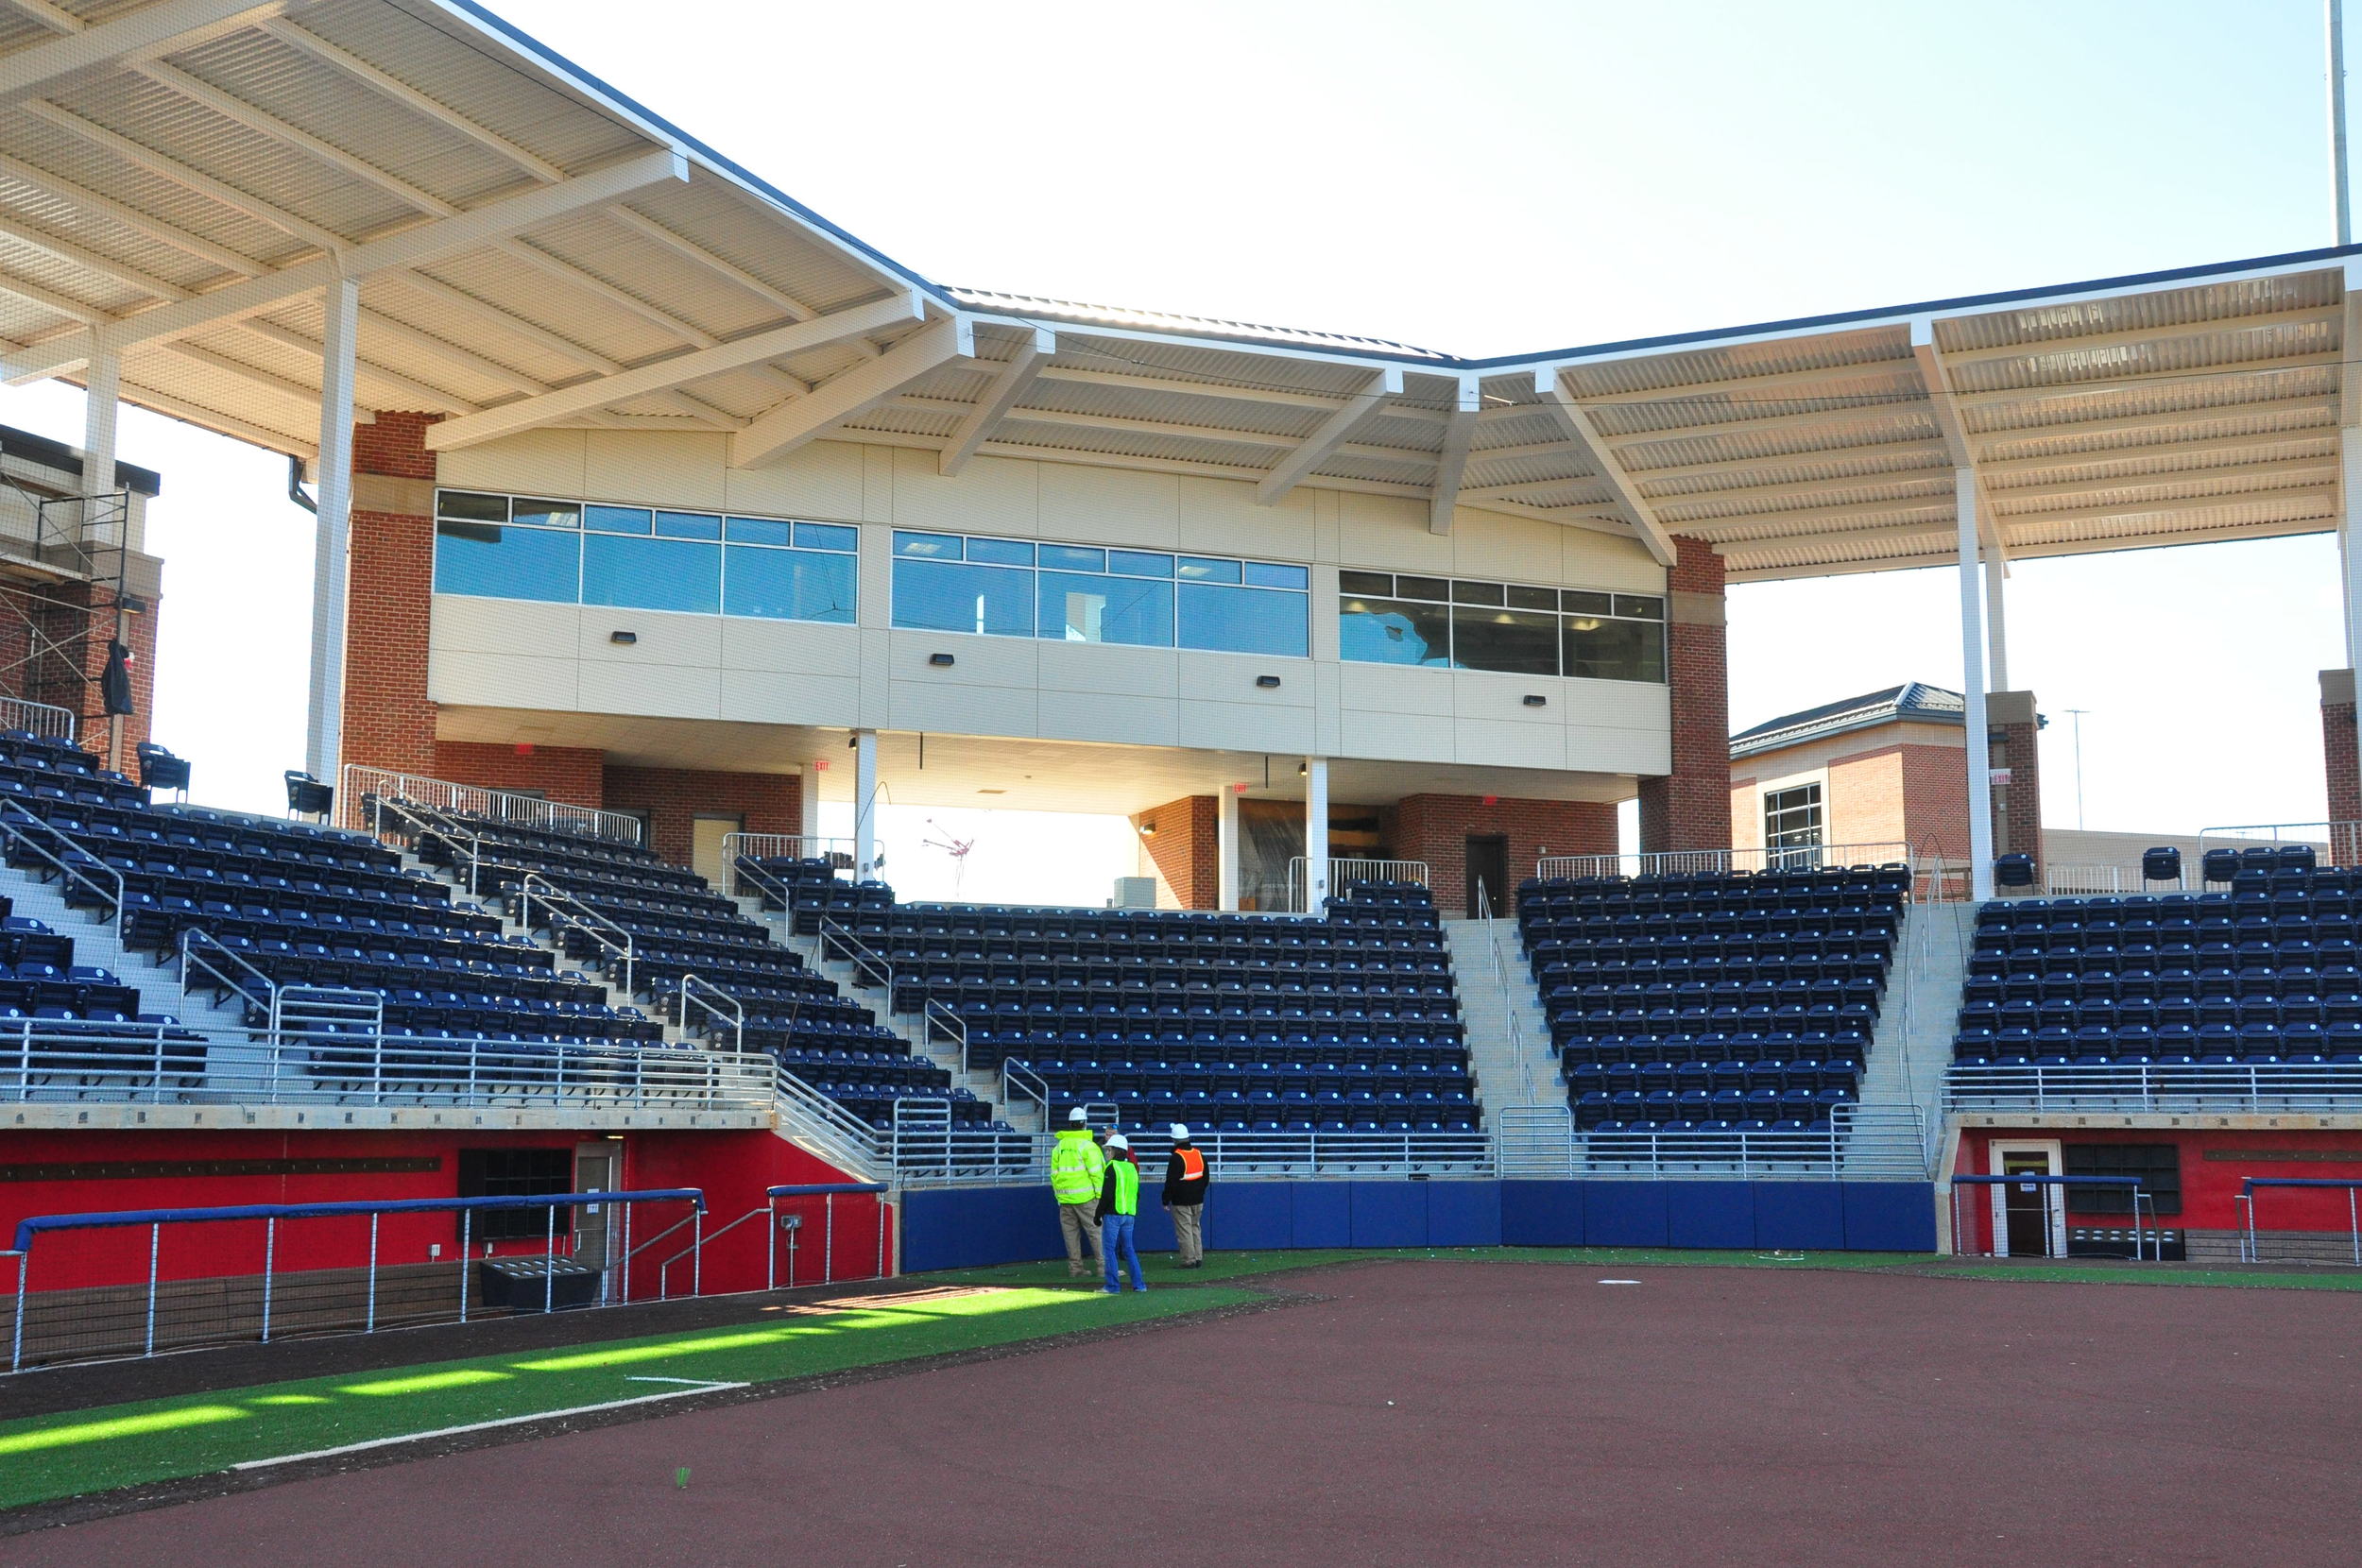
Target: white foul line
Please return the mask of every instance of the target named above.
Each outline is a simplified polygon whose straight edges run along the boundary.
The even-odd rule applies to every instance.
[[[710,1382],[660,1393],[561,1409],[538,1412],[363,1441],[302,1453],[236,1463],[228,1468],[236,1471],[252,1470],[505,1426],[630,1406],[719,1389],[735,1389],[751,1386],[745,1382]],[[688,1382],[692,1380],[642,1378],[626,1380]]]

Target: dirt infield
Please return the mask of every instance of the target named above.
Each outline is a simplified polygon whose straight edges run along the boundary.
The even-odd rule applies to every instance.
[[[1941,1564],[2346,1565],[2362,1522],[2353,1455],[2362,1452],[2362,1304],[2342,1293],[2121,1288],[1772,1270],[1396,1263],[1291,1276],[1327,1300],[784,1398],[317,1479],[0,1541],[0,1565],[402,1564],[439,1561],[942,1568],[1104,1559],[1236,1564]]]

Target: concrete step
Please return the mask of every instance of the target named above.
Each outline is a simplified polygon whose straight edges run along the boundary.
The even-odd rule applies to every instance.
[[[1462,919],[1442,922],[1460,1001],[1477,1097],[1489,1116],[1503,1109],[1563,1102],[1564,1089],[1554,1060],[1549,1056],[1547,1021],[1517,946],[1514,928],[1495,922]]]

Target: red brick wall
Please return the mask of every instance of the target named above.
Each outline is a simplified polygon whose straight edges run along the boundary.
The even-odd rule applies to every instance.
[[[603,786],[604,753],[596,749],[451,741],[439,741],[435,744],[429,775],[485,788],[539,793],[553,801],[596,809],[605,805]]]
[[[1508,841],[1509,889],[1532,876],[1541,856],[1612,854],[1617,850],[1617,812],[1612,804],[1499,798],[1489,804],[1481,796],[1423,794],[1403,797],[1388,813],[1385,842],[1394,858],[1424,861],[1429,867],[1429,884],[1439,909],[1448,917],[1458,917],[1467,911],[1466,844],[1468,836],[1505,835]]]
[[[685,866],[693,862],[694,818],[701,814],[741,817],[744,832],[795,834],[800,831],[801,779],[796,775],[608,765],[604,772],[602,803],[607,809],[647,811],[650,846],[664,860]]]
[[[2321,672],[2324,767],[2328,819],[2333,822],[2349,823],[2362,820],[2362,769],[2357,768],[2356,707],[2353,699],[2353,673],[2345,671]]]
[[[432,594],[433,522],[428,515],[362,509],[374,487],[357,480],[350,551],[342,760],[431,776],[437,768],[434,708],[427,696],[428,634]],[[432,483],[436,474],[436,457],[423,446],[425,431],[438,416],[381,411],[372,424],[355,426],[354,473]]]
[[[1965,764],[1962,751],[1949,746],[1904,745],[1902,749],[1905,836],[1918,854],[1965,860],[1969,853]]]
[[[1218,800],[1213,795],[1194,795],[1176,799],[1131,817],[1136,830],[1154,825],[1156,832],[1140,840],[1181,909],[1207,910],[1219,907],[1219,846]]]
[[[1994,791],[1996,854],[2027,852],[2034,857],[2038,880],[2042,877],[2044,865],[2037,724],[2025,723],[1995,725],[2003,738],[1994,748],[1993,765],[2011,769],[2011,783]]]
[[[1731,816],[1726,629],[1722,618],[1724,573],[1721,558],[1703,540],[1676,538],[1678,559],[1669,571],[1669,668],[1671,712],[1671,775],[1640,782],[1640,845],[1647,852],[1731,846]]]

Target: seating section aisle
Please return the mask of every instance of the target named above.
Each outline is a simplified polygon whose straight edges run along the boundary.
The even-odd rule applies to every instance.
[[[916,1014],[933,1000],[952,1009],[967,1026],[970,1065],[991,1071],[1006,1061],[1030,1069],[1053,1101],[1115,1103],[1125,1125],[1174,1121],[1219,1132],[1470,1132],[1480,1125],[1453,982],[1435,910],[1423,886],[1367,882],[1347,888],[1318,921],[1179,912],[1091,911],[918,904],[827,915],[892,964],[894,1010]]]
[[[789,1070],[881,1131],[891,1125],[893,1100],[904,1097],[950,1099],[956,1124],[989,1124],[990,1105],[950,1083],[947,1071],[912,1052],[908,1044],[765,930],[693,872],[663,861],[647,848],[598,836],[403,804],[402,810],[432,822],[440,831],[418,836],[414,846],[423,860],[466,873],[471,860],[476,889],[527,913],[535,929],[549,932],[571,957],[597,967],[612,984],[623,985],[621,955],[589,927],[525,887],[528,875],[555,888],[631,936],[631,993],[720,1045],[730,1027],[698,1001],[683,1001],[684,975],[726,993],[744,1010],[743,1046],[769,1053]],[[399,827],[400,813],[388,811],[387,828]]]
[[[2210,1065],[2362,1065],[2362,975],[2355,944],[2362,933],[2362,868],[2318,868],[2311,845],[2286,844],[2209,854],[2205,876],[2229,884],[2223,891],[2080,898],[1995,900],[1980,910],[1954,1050],[1958,1065],[1978,1067],[2153,1066],[2168,1070]]]
[[[1860,1068],[1874,1027],[1910,874],[1901,866],[1660,877],[1529,880],[1518,890],[1518,919],[1581,1133],[1825,1133],[1835,1108],[1857,1100]]]

